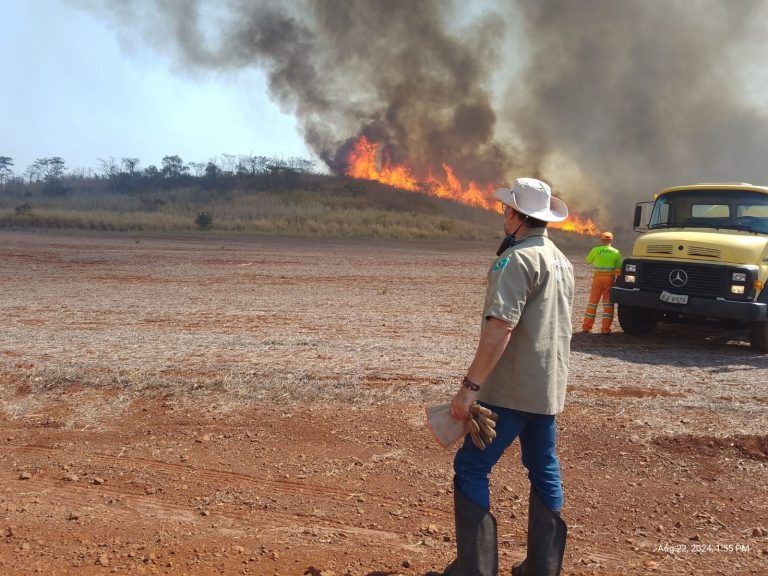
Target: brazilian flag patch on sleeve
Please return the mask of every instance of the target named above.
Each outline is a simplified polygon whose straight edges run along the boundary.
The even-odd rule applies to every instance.
[[[506,257],[500,259],[496,261],[492,269],[493,272],[503,269],[507,264],[510,258]]]

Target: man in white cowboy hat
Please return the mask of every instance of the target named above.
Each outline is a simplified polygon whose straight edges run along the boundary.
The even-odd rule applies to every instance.
[[[556,436],[555,415],[563,410],[572,330],[571,317],[574,288],[573,266],[547,236],[546,223],[562,221],[568,216],[567,205],[553,196],[547,183],[531,178],[519,178],[511,189],[501,188],[493,196],[503,204],[505,229],[508,239],[490,268],[479,343],[473,360],[451,404],[453,418],[469,420],[469,407],[476,401],[498,414],[495,438],[482,449],[473,443],[468,435],[454,458],[454,497],[457,549],[457,558],[443,573],[452,576],[495,576],[498,572],[496,521],[490,511],[489,474],[506,449],[516,438],[520,438],[523,465],[527,468],[530,481],[527,558],[513,566],[513,575],[554,576],[560,574],[567,530],[560,515],[563,499],[559,462],[555,452]]]

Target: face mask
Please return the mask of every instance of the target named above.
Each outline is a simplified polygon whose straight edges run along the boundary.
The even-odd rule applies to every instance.
[[[516,234],[518,230],[522,227],[525,221],[528,217],[526,216],[518,227],[514,230],[512,234],[505,236],[496,253],[497,256],[499,256],[505,251],[516,243]]]
[[[502,253],[515,244],[516,239],[514,234],[506,235],[495,254],[499,257]]]

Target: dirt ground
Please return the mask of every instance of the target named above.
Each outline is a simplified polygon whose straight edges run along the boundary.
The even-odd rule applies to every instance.
[[[486,273],[495,246],[465,244],[28,233],[0,232],[0,555],[0,574],[81,574],[419,575],[445,566],[453,556],[452,451],[439,448],[424,426],[423,406],[449,400],[475,350]],[[752,352],[740,331],[724,333],[718,327],[664,326],[647,339],[630,338],[615,325],[612,335],[574,335],[567,408],[559,418],[559,447],[566,497],[563,515],[570,529],[563,573],[570,575],[657,574],[768,574],[768,356]],[[528,484],[515,443],[492,475],[492,506],[498,522],[503,574],[525,553]],[[590,272],[574,252],[578,289],[573,328],[579,328]]]

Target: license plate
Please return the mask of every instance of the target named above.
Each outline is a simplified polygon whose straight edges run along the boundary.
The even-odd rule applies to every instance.
[[[688,300],[688,295],[673,294],[665,291],[661,291],[660,300],[668,303],[679,304],[687,304]]]

